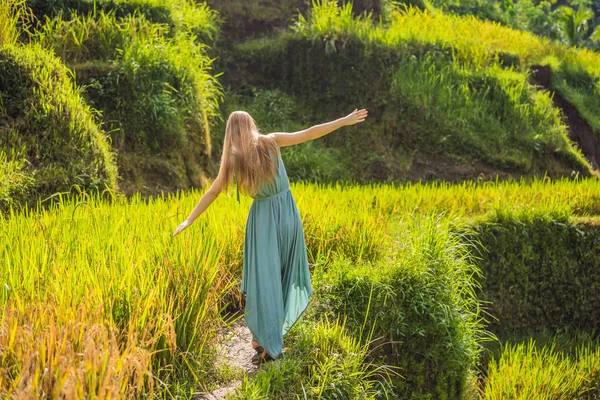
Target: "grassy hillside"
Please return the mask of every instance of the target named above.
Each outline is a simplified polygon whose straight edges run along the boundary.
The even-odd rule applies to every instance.
[[[76,189],[88,191],[118,190],[117,170],[109,143],[104,132],[97,125],[94,113],[82,97],[80,89],[73,82],[71,73],[60,60],[36,44],[26,45],[17,44],[17,29],[19,8],[17,4],[1,3],[0,8],[0,114],[0,211],[5,211],[12,206],[18,207],[26,203],[34,205],[37,199],[44,198],[58,192],[72,192]]]
[[[259,87],[282,91],[293,97],[298,107],[297,114],[310,116],[310,123],[336,117],[355,106],[370,108],[371,119],[359,128],[327,137],[324,142],[343,153],[347,178],[361,180],[385,180],[430,178],[459,179],[479,177],[537,175],[564,176],[591,174],[590,162],[596,165],[597,150],[568,129],[561,117],[561,110],[552,100],[554,90],[568,99],[571,109],[585,103],[587,108],[595,105],[576,84],[574,68],[593,82],[597,73],[593,63],[597,56],[592,52],[568,49],[532,35],[474,19],[419,11],[394,12],[387,23],[375,24],[371,19],[354,17],[349,6],[339,8],[333,1],[313,6],[308,19],[301,17],[294,31],[274,38],[253,40],[239,45],[230,53],[224,80],[232,89],[252,99],[246,88]],[[549,65],[553,76],[546,91],[530,78],[532,65]],[[595,118],[583,111],[584,124],[591,125]],[[598,131],[591,129],[590,134],[594,141]],[[569,90],[582,97],[568,96]]]
[[[90,105],[102,113],[103,126],[111,135],[113,146],[117,152],[123,191],[128,194],[138,191],[148,194],[206,185],[208,175],[212,175],[210,124],[217,111],[220,93],[219,84],[211,73],[211,60],[207,54],[207,44],[217,28],[216,15],[207,6],[184,1],[174,2],[157,1],[135,2],[56,2],[51,7],[45,2],[28,2],[39,19],[34,39],[60,57],[76,74],[78,84],[86,89],[84,94]]]
[[[248,109],[256,118],[263,131],[296,130],[340,116],[357,106],[368,107],[371,116],[365,124],[338,132],[318,142],[303,145],[288,153],[285,160],[293,180],[316,181],[375,181],[492,179],[525,176],[589,176],[600,163],[600,133],[597,55],[591,51],[572,49],[536,36],[466,16],[446,15],[428,6],[429,11],[398,7],[386,1],[308,3],[294,0],[284,3],[267,1],[210,3],[218,12],[203,3],[147,1],[14,2],[31,8],[32,19],[16,22],[13,37],[36,43],[59,57],[72,72],[87,104],[99,111],[95,120],[110,136],[118,167],[120,189],[128,195],[140,190],[144,195],[205,185],[215,175],[227,114],[236,109]],[[7,154],[4,171],[14,187],[27,184],[18,160]],[[220,76],[212,68],[214,54]],[[372,14],[359,16],[365,9]]]
[[[8,150],[2,152],[4,184],[1,191],[4,207],[69,189],[74,183],[85,189],[101,186],[103,173],[97,163],[110,163],[109,186],[127,194],[139,191],[146,194],[203,186],[214,173],[210,129],[218,110],[218,101],[221,95],[219,83],[211,73],[211,62],[207,44],[217,29],[216,14],[205,5],[182,0],[178,2],[152,1],[140,2],[118,1],[61,1],[49,2],[6,0],[0,5],[3,18],[0,37],[3,48],[2,114],[4,127],[15,131],[2,137],[3,144]],[[59,102],[59,111],[50,118],[58,125],[69,126],[71,136],[76,137],[78,131],[91,130],[85,134],[107,143],[98,127],[109,134],[112,149],[97,150],[106,160],[94,161],[85,154],[85,144],[69,144],[56,142],[52,145],[62,148],[54,157],[42,131],[56,129],[51,127],[24,127],[19,113],[52,112],[47,103]],[[41,170],[34,179],[24,169],[38,169],[39,163],[53,163],[47,175]],[[29,100],[37,85],[44,88],[39,100]],[[63,102],[66,107],[79,107],[82,111],[62,112]],[[72,125],[71,118],[77,118],[81,127]],[[54,99],[47,93],[61,93],[61,97]],[[46,155],[32,148],[44,146]],[[89,113],[80,118],[73,113]]]

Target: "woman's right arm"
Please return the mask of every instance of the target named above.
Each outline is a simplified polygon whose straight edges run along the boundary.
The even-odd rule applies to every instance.
[[[311,127],[305,130],[291,133],[285,133],[281,132],[273,133],[267,136],[273,137],[280,147],[295,145],[324,136],[342,127],[356,124],[364,121],[369,113],[366,109],[355,110],[352,113],[345,117],[329,122]]]
[[[186,220],[179,225],[176,229],[173,236],[177,235],[182,231],[191,225],[214,201],[218,197],[222,190],[222,179],[220,173],[211,186],[204,194],[201,198]]]

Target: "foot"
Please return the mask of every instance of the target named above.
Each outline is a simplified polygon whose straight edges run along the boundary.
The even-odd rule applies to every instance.
[[[264,349],[256,340],[252,339],[252,346],[253,348],[257,353],[261,353],[265,351]]]
[[[261,352],[257,352],[253,358],[252,357],[252,362],[259,365],[265,362],[266,362],[274,360],[268,353],[266,350]]]
[[[269,355],[267,351],[266,350],[262,352],[261,356],[261,360],[264,361],[270,361],[274,359]]]

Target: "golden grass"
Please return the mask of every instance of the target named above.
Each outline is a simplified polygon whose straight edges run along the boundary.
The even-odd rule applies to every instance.
[[[201,389],[210,383],[210,366],[205,364],[216,340],[216,329],[222,324],[220,310],[228,301],[240,307],[239,290],[245,222],[251,199],[243,198],[239,206],[232,197],[222,197],[191,227],[174,239],[171,233],[194,207],[203,192],[192,191],[163,198],[144,200],[139,197],[107,201],[85,195],[77,199],[60,201],[46,209],[9,215],[0,219],[0,306],[3,311],[0,321],[0,393],[10,396],[37,396],[41,393],[61,394],[68,398],[96,396],[100,398],[127,396],[140,391],[169,390],[163,375],[195,374],[192,384]],[[370,261],[386,255],[393,239],[394,223],[407,215],[440,214],[464,220],[499,209],[542,211],[559,210],[578,216],[600,216],[600,181],[592,179],[579,181],[535,181],[516,183],[425,184],[321,187],[313,184],[293,184],[292,189],[303,219],[311,263],[326,263],[338,256],[360,261]]]

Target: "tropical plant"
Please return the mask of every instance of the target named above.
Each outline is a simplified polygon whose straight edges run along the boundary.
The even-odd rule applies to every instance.
[[[579,46],[583,40],[587,38],[589,31],[589,23],[594,17],[594,13],[591,9],[583,7],[578,8],[576,12],[572,7],[562,6],[555,11],[557,18],[558,25],[564,41],[571,46]]]

